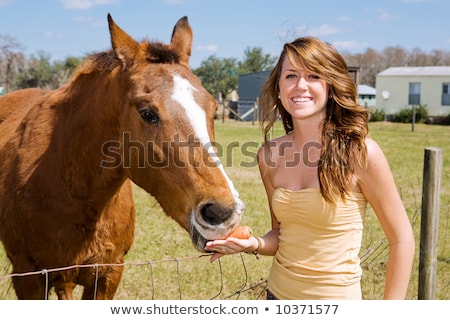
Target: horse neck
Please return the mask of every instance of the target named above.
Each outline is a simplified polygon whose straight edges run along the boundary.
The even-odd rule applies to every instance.
[[[98,195],[97,199],[109,199],[120,187],[126,178],[123,168],[103,168],[101,164],[103,159],[102,148],[107,141],[119,141],[119,120],[121,100],[127,93],[117,85],[119,79],[99,74],[79,74],[70,84],[59,92],[62,96],[62,103],[58,106],[57,115],[58,120],[54,133],[63,137],[59,150],[64,164],[62,168],[65,177],[70,177],[74,192],[88,197]]]

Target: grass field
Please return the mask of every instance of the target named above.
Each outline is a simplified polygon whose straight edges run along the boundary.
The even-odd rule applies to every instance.
[[[154,199],[135,186],[135,199],[137,210],[137,222],[135,242],[127,257],[127,264],[116,299],[265,299],[264,291],[272,257],[262,257],[257,261],[253,255],[240,255],[226,256],[211,264],[208,256],[202,255],[193,249],[187,233],[163,213]],[[381,146],[388,159],[416,236],[416,257],[407,299],[417,299],[420,238],[420,223],[424,148],[429,147],[442,148],[444,157],[440,204],[441,202],[436,291],[436,299],[450,299],[450,142],[450,127],[416,124],[413,133],[409,124],[379,122],[370,124],[371,135]],[[242,224],[250,225],[257,236],[269,231],[270,223],[266,198],[254,157],[261,142],[261,135],[257,125],[230,120],[224,122],[216,120],[216,138],[221,148],[220,154],[227,172],[234,183],[246,205]],[[365,230],[361,254],[363,270],[363,295],[365,299],[382,299],[384,284],[384,276],[388,252],[386,240],[373,211],[369,208],[365,222]],[[15,299],[9,280],[1,278],[9,273],[9,266],[3,251],[0,250],[0,299]],[[273,137],[283,133],[278,126],[273,133]]]

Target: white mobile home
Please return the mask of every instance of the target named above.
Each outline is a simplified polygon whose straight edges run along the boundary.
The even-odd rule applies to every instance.
[[[376,108],[384,111],[387,116],[392,115],[400,111],[405,108],[410,108],[414,105],[427,105],[428,114],[433,116],[446,115],[450,114],[450,66],[429,66],[427,67],[394,67],[386,69],[377,75],[376,80]]]
[[[359,104],[364,107],[375,107],[376,105],[376,89],[370,86],[362,84],[357,85],[358,94]]]

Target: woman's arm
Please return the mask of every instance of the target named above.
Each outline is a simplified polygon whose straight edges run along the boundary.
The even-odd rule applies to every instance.
[[[386,279],[384,295],[384,299],[404,299],[406,295],[407,289],[409,283],[415,250],[415,242],[411,225],[396,186],[388,163],[384,154],[376,142],[371,139],[367,139],[366,144],[368,152],[368,161],[366,170],[359,168],[357,171],[358,181],[363,193],[375,212],[389,243],[389,256],[386,275]]]

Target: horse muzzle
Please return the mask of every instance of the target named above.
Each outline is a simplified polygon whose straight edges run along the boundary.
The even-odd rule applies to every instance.
[[[241,200],[237,199],[232,207],[226,207],[219,203],[213,201],[204,203],[199,206],[198,209],[192,212],[189,219],[189,232],[192,242],[198,251],[205,252],[204,248],[207,242],[211,240],[227,238],[225,237],[233,231],[240,223],[245,206]]]

